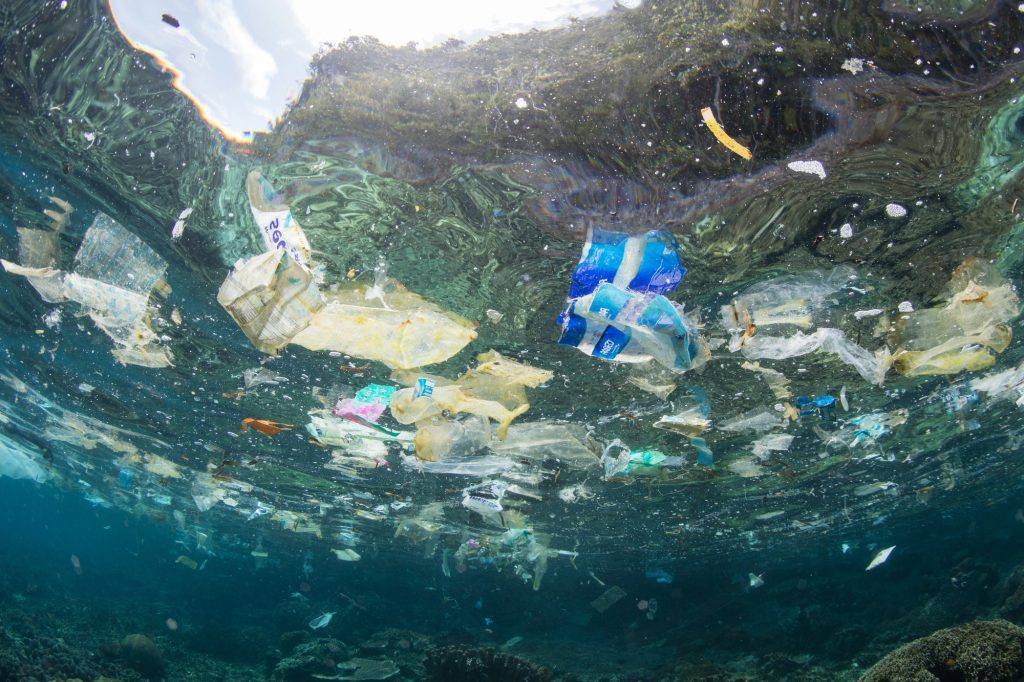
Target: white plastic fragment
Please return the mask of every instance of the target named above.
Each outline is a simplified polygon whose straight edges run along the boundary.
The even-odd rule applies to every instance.
[[[794,439],[793,435],[782,433],[775,434],[769,434],[752,442],[752,453],[760,459],[766,459],[770,452],[775,451],[787,451]]]
[[[319,629],[328,625],[336,612],[327,612],[311,620],[307,625],[312,629]]]
[[[907,216],[907,209],[902,205],[895,203],[889,203],[885,208],[886,215],[891,218],[901,218]]]
[[[362,557],[356,552],[349,548],[344,549],[333,549],[331,550],[335,555],[338,560],[349,562],[359,561]]]
[[[750,572],[748,576],[750,588],[755,589],[760,587],[764,585],[763,574],[755,574]]]
[[[852,238],[854,233],[852,224],[848,223],[844,223],[840,228],[840,237],[844,239],[848,239]]]
[[[886,562],[892,552],[895,548],[895,545],[881,550],[877,553],[868,565],[865,570],[871,570]]]
[[[827,175],[823,164],[819,161],[794,161],[787,164],[787,167],[795,172],[811,174],[816,175],[823,180]]]
[[[874,317],[882,314],[884,310],[875,308],[877,309],[860,310],[854,312],[854,317],[858,320],[863,319],[867,317]]]
[[[174,241],[179,240],[183,233],[185,226],[185,221],[191,214],[193,210],[193,207],[188,207],[180,213],[172,229],[171,236]]]
[[[1024,407],[1024,362],[1016,367],[987,375],[970,381],[971,390],[987,394],[992,398],[1010,400],[1020,407]]]
[[[914,311],[913,304],[909,301],[902,301],[898,306],[898,311],[902,313],[909,313]]]
[[[864,59],[858,58],[847,58],[842,64],[841,68],[855,75],[863,71],[865,62]]]

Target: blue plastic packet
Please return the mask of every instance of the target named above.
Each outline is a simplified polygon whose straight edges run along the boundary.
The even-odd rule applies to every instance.
[[[569,294],[571,300],[594,292],[601,284],[607,282],[636,292],[662,294],[672,291],[682,279],[686,271],[681,265],[678,254],[679,246],[672,234],[663,230],[650,230],[642,235],[632,236],[595,227],[589,230],[581,258],[574,272]]]
[[[562,328],[559,344],[575,347],[589,355],[620,362],[645,362],[653,359],[672,369],[687,370],[708,354],[701,346],[695,325],[682,314],[682,309],[662,295],[675,289],[685,273],[678,255],[678,244],[670,232],[654,229],[636,236],[591,227],[580,260],[574,272],[566,307],[557,319]]]
[[[677,306],[663,296],[654,294],[641,294],[623,289],[609,283],[600,285],[595,292],[571,301],[565,317],[559,343],[575,347],[589,355],[621,362],[643,362],[653,359],[670,369],[686,370],[702,362],[708,354],[693,323],[685,317]]]
[[[836,400],[833,396],[818,396],[813,399],[803,396],[796,397],[796,406],[800,417],[811,416],[817,413],[820,417],[827,418],[834,416]]]

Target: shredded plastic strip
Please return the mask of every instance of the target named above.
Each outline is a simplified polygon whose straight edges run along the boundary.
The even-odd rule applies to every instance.
[[[716,120],[710,107],[706,107],[701,110],[702,117],[705,123],[717,140],[731,151],[747,160],[752,159],[752,153],[748,148],[742,145],[730,136],[721,126]]]

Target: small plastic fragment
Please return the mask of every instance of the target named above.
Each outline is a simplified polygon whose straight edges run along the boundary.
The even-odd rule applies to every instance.
[[[450,457],[455,458],[465,457],[473,454],[483,448],[491,440],[491,429],[487,419],[478,417],[459,421],[439,420],[435,423],[430,423],[420,427],[415,434],[414,441],[417,458],[427,462],[438,462]]]
[[[347,548],[343,549],[331,549],[332,552],[338,560],[349,562],[359,561],[362,557],[351,548]]]
[[[309,627],[314,630],[322,628],[328,625],[331,621],[336,612],[327,612],[311,620],[308,624]]]
[[[734,432],[752,431],[763,433],[771,430],[781,424],[781,418],[773,411],[767,408],[759,408],[737,416],[731,419],[718,423],[717,428],[723,431]]]
[[[760,363],[746,361],[741,364],[741,368],[759,373],[766,381],[775,398],[780,400],[792,397],[792,393],[789,387],[789,381],[783,373],[770,368],[761,367]]]
[[[354,398],[339,400],[332,410],[332,414],[339,416],[353,415],[361,417],[371,422],[376,422],[390,403],[391,397],[397,389],[393,386],[370,384],[357,392]]]
[[[794,161],[787,164],[788,168],[795,172],[817,175],[823,181],[826,177],[826,172],[823,164],[819,161]]]
[[[627,382],[664,400],[677,389],[674,372],[654,362],[648,362],[631,365]]]
[[[275,421],[246,418],[241,421],[241,429],[244,433],[250,427],[269,437],[271,437],[284,430],[291,430],[292,425],[280,423]]]
[[[804,417],[816,415],[826,419],[830,419],[834,418],[836,401],[834,397],[826,395],[813,398],[809,398],[805,396],[797,396],[795,404],[800,417]]]
[[[720,310],[722,325],[731,335],[729,350],[735,352],[762,327],[777,325],[791,325],[806,329],[814,324],[814,313],[823,306],[828,298],[846,286],[855,276],[855,272],[851,267],[839,266],[829,272],[813,271],[792,275],[784,275],[768,282],[752,285]]]
[[[599,613],[604,613],[612,606],[628,594],[621,588],[617,586],[613,586],[600,595],[600,596],[591,602],[591,606]]]
[[[971,380],[970,387],[975,391],[988,394],[991,398],[1010,400],[1020,407],[1024,407],[1024,361],[1016,367],[990,374]]]
[[[781,433],[776,433],[763,436],[751,443],[753,454],[760,459],[767,459],[773,451],[787,451],[794,439],[793,435]]]
[[[189,569],[194,570],[198,569],[198,563],[193,559],[185,555],[179,555],[175,561],[175,564],[181,565]]]
[[[689,408],[675,415],[663,415],[658,421],[654,423],[654,427],[671,431],[688,436],[700,436],[711,424],[704,411],[698,406]]]
[[[701,114],[704,122],[717,140],[734,153],[748,160],[752,159],[752,154],[750,150],[738,142],[727,133],[716,120],[713,112],[710,107],[705,107],[701,109]]]
[[[171,235],[172,240],[179,240],[183,234],[185,227],[185,222],[193,211],[193,207],[189,207],[183,210],[182,210],[172,228]]]
[[[875,555],[867,566],[865,570],[871,570],[886,562],[892,552],[895,548],[895,546],[891,546],[881,550]]]
[[[885,210],[886,215],[891,218],[901,218],[907,216],[907,209],[902,205],[895,203],[890,203],[886,205]]]

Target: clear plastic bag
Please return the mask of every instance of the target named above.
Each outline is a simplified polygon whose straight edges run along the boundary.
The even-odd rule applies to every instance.
[[[759,334],[745,338],[742,347],[742,354],[749,359],[782,359],[801,356],[819,350],[837,355],[845,363],[851,366],[869,383],[881,385],[892,361],[887,349],[881,349],[874,354],[848,340],[841,330],[831,328],[820,328],[811,334],[797,333],[790,337],[775,337]]]
[[[1020,310],[1019,299],[1011,284],[988,264],[973,258],[967,260],[954,272],[949,286],[950,292],[945,305],[899,315],[888,340],[898,349],[894,355],[896,371],[909,376],[950,374],[987,368],[995,363],[995,354],[1005,351],[1012,338],[1012,332],[1007,323],[1016,318]]]
[[[455,314],[442,309],[403,287],[392,279],[383,290],[346,286],[325,294],[326,305],[313,316],[291,342],[313,350],[330,350],[345,353],[355,357],[379,361],[394,369],[410,369],[447,360],[476,338],[475,324]]]
[[[552,378],[552,372],[506,358],[495,351],[479,354],[477,367],[468,371],[453,383],[438,377],[427,378],[413,373],[395,373],[394,378],[400,382],[417,384],[396,392],[391,398],[391,412],[396,420],[404,424],[419,422],[437,416],[446,411],[451,414],[469,413],[495,420],[498,424],[496,435],[500,440],[504,440],[512,420],[526,412],[530,406],[524,388],[538,386]],[[437,385],[444,382],[448,385]]]
[[[228,311],[255,346],[263,352],[272,353],[289,343],[297,334],[308,326],[314,314],[323,308],[325,304],[309,271],[297,263],[283,250],[274,250],[246,260],[239,260],[218,291],[217,300]]]

